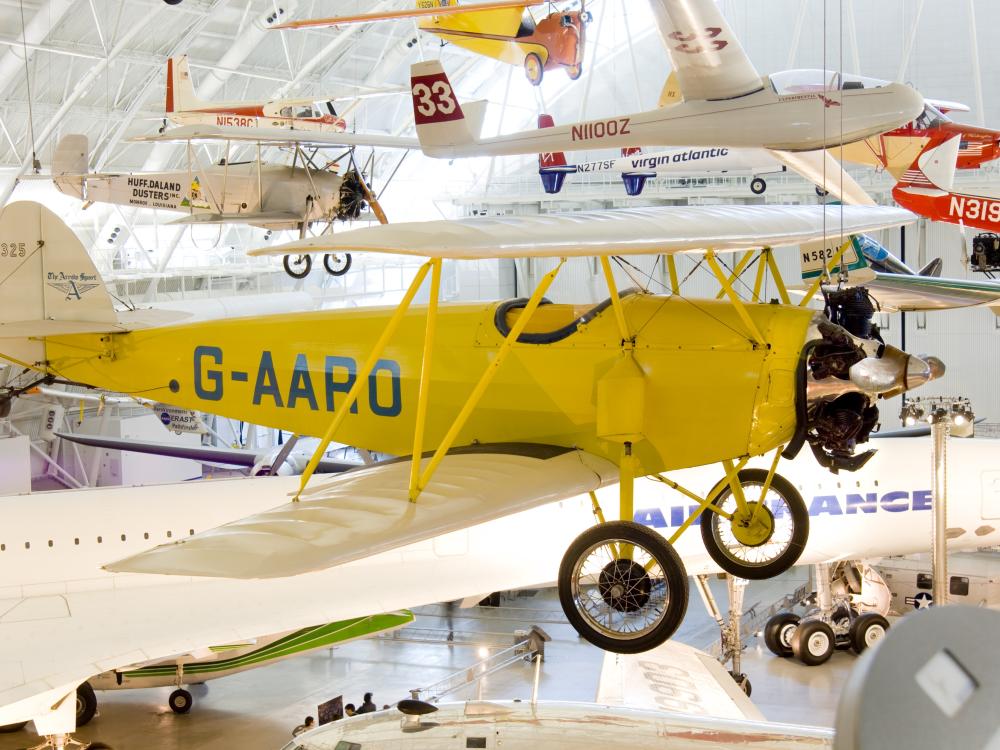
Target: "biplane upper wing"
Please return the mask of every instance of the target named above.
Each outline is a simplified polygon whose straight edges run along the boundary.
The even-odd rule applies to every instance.
[[[790,206],[721,205],[715,206],[670,206],[510,217],[478,218],[390,224],[313,238],[249,251],[250,255],[280,255],[317,252],[362,251],[460,259],[602,256],[736,250],[794,245],[904,225],[915,221],[914,215],[902,209],[873,206]]]
[[[687,100],[715,100],[735,98],[758,91],[762,88],[762,79],[743,49],[738,38],[729,26],[714,0],[649,0],[675,72],[682,96]]]
[[[290,21],[270,26],[271,29],[292,29],[339,26],[386,20],[411,19],[515,8],[523,8],[544,3],[519,0],[499,0],[494,2],[474,3],[463,5],[440,6],[436,5],[411,9],[395,10],[378,13],[361,14]]]
[[[128,139],[133,142],[215,142],[222,141],[258,143],[273,146],[368,146],[380,148],[419,149],[418,139],[380,134],[346,133],[327,133],[314,131],[273,128],[243,128],[227,126],[199,125],[187,125],[169,129],[163,133],[138,136]]]
[[[415,503],[409,500],[410,459],[391,461],[352,471],[320,482],[303,494],[303,498],[107,565],[108,571],[253,579],[291,576],[335,566],[600,488],[618,479],[617,468],[608,461],[577,450],[546,445],[508,444],[478,445],[453,450],[443,459],[432,480]]]

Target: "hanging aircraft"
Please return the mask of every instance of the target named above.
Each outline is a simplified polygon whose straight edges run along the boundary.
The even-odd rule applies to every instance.
[[[233,163],[224,159],[220,164],[208,166],[194,164],[185,169],[161,172],[115,173],[93,173],[89,171],[89,147],[86,135],[69,134],[59,141],[53,159],[51,179],[59,191],[90,204],[98,203],[187,213],[169,224],[246,224],[271,230],[304,230],[312,224],[359,220],[373,199],[357,169],[348,169],[341,175],[329,166],[318,168],[302,154],[303,166],[268,165],[258,161]],[[342,276],[351,268],[351,254],[330,254],[323,258],[324,269],[333,276]],[[295,279],[305,278],[311,270],[311,262],[287,256],[283,261],[286,272]]]
[[[535,87],[541,84],[545,71],[562,67],[572,81],[582,76],[587,24],[593,19],[581,0],[579,10],[554,10],[536,22],[530,7],[552,3],[516,1],[485,2],[459,5],[452,0],[417,0],[417,9],[282,22],[269,28],[292,29],[330,27],[397,19],[418,19],[418,28],[439,37],[444,41],[511,65],[523,66],[527,78]]]
[[[343,133],[346,129],[346,122],[339,117],[331,100],[315,101],[311,99],[286,99],[262,101],[203,101],[197,97],[190,74],[187,55],[167,59],[165,117],[161,133],[165,131],[168,122],[175,125],[215,125],[238,128],[267,128],[324,133]]]
[[[284,579],[242,580],[182,579],[108,572],[102,568],[110,561],[270,508],[275,497],[296,491],[296,476],[188,482],[179,494],[176,485],[57,491],[3,499],[6,521],[0,533],[0,606],[6,614],[0,621],[0,725],[35,720],[37,731],[55,741],[74,729],[77,687],[101,670],[126,674],[139,664],[203,655],[208,644],[237,643],[330,622],[463,597],[484,591],[551,585],[564,547],[593,524],[593,501],[587,493],[468,528],[463,532],[365,556],[353,564]],[[817,472],[812,458],[802,454],[781,468],[786,481],[802,488],[813,531],[799,560],[800,565],[907,554],[927,548],[931,478],[914,471],[914,456],[930,455],[929,438],[882,438],[879,451],[846,488],[841,478]],[[949,508],[950,526],[967,531],[949,542],[956,550],[1000,543],[996,521],[1000,505],[992,484],[976,481],[962,491],[967,501]],[[653,477],[637,480],[633,520],[665,537],[673,536],[691,513],[693,498]],[[953,440],[948,452],[957,477],[974,477],[997,462],[992,440]],[[739,698],[734,683],[697,681],[698,706],[685,706],[660,692],[655,708],[727,716],[717,691]],[[714,531],[716,524],[703,523],[700,534],[680,536],[676,545],[690,575],[717,574],[721,567],[707,552],[701,537]],[[717,484],[717,474],[710,466],[676,472],[677,483],[703,494]],[[600,500],[615,501],[615,486],[598,490]],[[766,473],[771,461],[754,459],[753,468]],[[177,619],[178,609],[200,612],[202,616]],[[642,681],[630,678],[624,686],[641,690]],[[336,592],[329,596],[315,597],[315,591]],[[601,701],[612,702],[606,690]]]
[[[915,119],[923,109],[923,97],[903,84],[867,85],[858,77],[839,77],[823,90],[798,93],[785,87],[801,83],[796,70],[761,78],[713,0],[650,0],[674,70],[664,90],[677,90],[679,102],[650,111],[580,122],[569,125],[484,138],[477,137],[482,113],[467,117],[439,61],[416,63],[411,70],[411,86],[417,134],[425,154],[439,158],[527,154],[600,148],[678,146],[763,147],[779,151],[811,151],[850,142],[883,132]]]
[[[909,222],[906,212],[875,207],[679,207],[482,221],[390,225],[295,243],[294,252],[317,252],[325,243],[428,257],[395,310],[347,310],[256,318],[251,332],[238,322],[140,329],[115,312],[100,282],[78,301],[37,280],[42,268],[92,278],[96,273],[77,239],[45,208],[27,203],[7,207],[0,228],[31,257],[2,283],[16,294],[0,325],[4,357],[66,380],[127,393],[140,391],[173,404],[306,434],[326,433],[303,476],[304,500],[109,565],[117,571],[247,578],[285,576],[316,570],[603,485],[621,476],[620,522],[601,523],[568,549],[558,580],[568,592],[590,578],[585,568],[624,543],[635,558],[604,560],[617,592],[631,582],[651,588],[639,607],[631,594],[610,595],[611,627],[579,598],[564,600],[568,616],[585,638],[616,651],[642,651],[670,637],[684,615],[687,589],[683,565],[669,546],[631,524],[633,476],[721,461],[724,478],[692,519],[706,509],[718,518],[714,549],[730,570],[750,579],[775,575],[795,562],[807,537],[807,515],[793,489],[772,486],[773,473],[741,475],[747,456],[768,454],[775,469],[781,455],[794,456],[807,441],[823,466],[850,471],[871,457],[853,453],[877,421],[876,401],[932,380],[943,370],[935,360],[914,358],[872,339],[857,338],[838,324],[801,306],[746,303],[734,294],[715,252],[752,247],[779,247],[823,238],[826,225],[856,232]],[[568,305],[538,305],[559,269],[546,273],[530,300],[488,305],[438,305],[443,257],[599,257],[611,299],[588,311]],[[609,257],[619,254],[702,252],[730,300],[698,302],[617,290]],[[315,464],[335,435],[340,442],[396,455],[422,455],[424,445],[436,451],[425,467],[403,459],[306,489]],[[779,532],[771,514],[743,493],[744,482],[758,496],[774,490],[793,527]],[[427,312],[410,310],[410,303],[429,274],[432,290]],[[728,488],[737,495],[735,513],[712,505]],[[564,377],[569,356],[577,376],[569,386]],[[758,545],[748,560],[738,540]]]

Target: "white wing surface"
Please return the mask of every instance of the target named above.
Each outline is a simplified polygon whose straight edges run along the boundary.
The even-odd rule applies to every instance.
[[[838,200],[851,205],[877,205],[867,193],[829,152],[825,150],[796,152],[768,150],[773,156],[788,167],[812,182],[819,188],[824,190]]]
[[[713,0],[649,0],[685,100],[717,100],[734,98],[755,92],[762,88],[762,79],[744,51],[739,41]]]
[[[506,217],[400,223],[343,232],[250,251],[249,256],[360,251],[458,259],[545,257],[581,257],[698,252],[710,249],[721,251],[787,246],[895,227],[915,221],[914,215],[902,209],[873,206],[673,206]]]
[[[510,444],[459,449],[446,456],[416,503],[408,500],[410,460],[389,462],[346,473],[316,485],[305,498],[104,566],[111,572],[150,573],[251,579],[290,576],[331,567],[548,503],[595,490],[617,479],[617,469],[609,462],[580,451],[550,446]]]
[[[263,145],[282,146],[306,145],[323,146],[368,146],[381,148],[420,149],[418,139],[379,134],[331,133],[273,128],[245,128],[203,125],[189,125],[170,129],[161,134],[153,134],[134,137],[128,140],[135,142],[217,142],[222,141],[259,143]]]

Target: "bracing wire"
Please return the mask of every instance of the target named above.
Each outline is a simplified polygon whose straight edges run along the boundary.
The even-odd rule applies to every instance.
[[[35,139],[34,135],[30,72],[26,35],[26,29],[23,0],[20,0],[21,37],[25,70],[29,136],[31,145],[32,163],[32,169],[37,173],[40,169],[40,165],[35,148]]]

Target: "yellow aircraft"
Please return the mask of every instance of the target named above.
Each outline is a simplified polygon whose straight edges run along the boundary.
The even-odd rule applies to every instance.
[[[307,240],[263,252],[367,251],[415,254],[427,258],[396,308],[351,309],[188,324],[138,311],[118,312],[82,245],[65,224],[40,204],[9,204],[0,214],[0,354],[35,375],[131,394],[323,438],[293,499],[281,506],[108,565],[113,571],[242,578],[281,577],[317,570],[620,482],[619,521],[607,521],[594,494],[595,525],[569,547],[558,575],[560,598],[569,619],[585,639],[619,653],[645,651],[671,637],[687,609],[688,579],[671,543],[700,517],[707,549],[724,568],[747,579],[776,575],[796,562],[808,535],[808,514],[795,488],[776,473],[780,457],[794,455],[807,441],[821,463],[835,470],[857,468],[868,457],[852,455],[877,421],[876,400],[918,386],[941,373],[936,361],[912,357],[871,337],[858,337],[820,313],[789,301],[770,248],[820,241],[809,253],[833,266],[851,243],[827,237],[826,226],[851,235],[912,221],[907,211],[867,206],[703,206],[392,225]],[[439,304],[443,258],[557,258],[528,299],[485,303]],[[632,521],[633,479],[650,474],[692,498],[698,507],[670,540]],[[569,257],[596,258],[610,298],[596,307],[548,303],[544,296]],[[673,277],[671,295],[619,290],[610,263],[623,253],[663,255]],[[330,440],[408,457],[307,484]],[[678,252],[701,253],[727,299],[691,300],[680,294],[673,257]],[[717,252],[762,248],[752,301],[739,298]],[[717,462],[723,466],[721,482],[704,498],[680,487],[661,472]],[[760,298],[765,269],[774,276],[781,299],[765,304]],[[743,469],[749,458],[774,452],[769,471]],[[419,309],[411,303],[429,277],[429,304]]]
[[[569,78],[575,80],[582,76],[586,25],[592,20],[582,1],[580,10],[551,12],[537,23],[528,8],[545,3],[506,0],[459,5],[452,0],[417,0],[417,9],[293,21],[273,25],[271,29],[285,29],[329,27],[384,20],[419,19],[419,28],[444,40],[483,56],[492,58],[511,65],[523,66],[528,80],[534,85],[540,85],[545,71],[560,67],[565,69]]]

